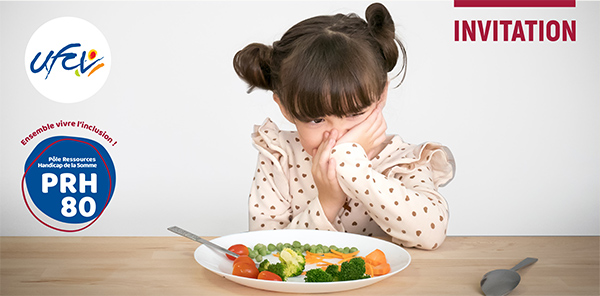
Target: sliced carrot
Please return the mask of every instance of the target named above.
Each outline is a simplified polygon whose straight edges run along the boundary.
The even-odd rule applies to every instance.
[[[391,270],[391,266],[387,262],[376,266],[374,266],[372,267],[374,276],[379,276],[384,275],[390,272]]]
[[[374,276],[373,266],[370,264],[365,262],[365,274],[369,275],[370,277],[374,277],[375,275]]]
[[[356,255],[361,251],[354,251],[356,252],[346,254],[346,256],[344,257],[351,258],[356,257]]]
[[[323,256],[323,257],[328,258],[340,258],[340,256],[336,254],[332,253],[325,253]]]
[[[355,257],[359,252],[350,253],[348,254],[333,250],[329,253],[312,253],[307,251],[305,256],[306,264],[324,263],[328,265],[333,264],[324,260],[328,259],[341,259],[343,263],[343,261],[347,261]]]
[[[312,253],[307,251],[306,254],[305,258],[306,264],[311,264],[320,263],[324,262],[324,259],[326,259],[326,255],[325,257],[324,254],[320,253]]]
[[[358,254],[360,252],[358,251],[351,253],[347,253],[349,254],[343,253],[332,249],[329,251],[334,254],[339,256],[339,258],[343,259],[352,258]]]
[[[351,253],[345,253],[341,252],[331,249],[329,253],[311,253],[310,251],[306,251],[305,260],[306,264],[315,264],[316,266],[326,270],[329,265],[336,265],[340,270],[342,262],[347,262],[354,258],[358,257],[362,258],[367,262],[366,258],[361,256],[357,256],[359,251]],[[372,265],[366,263],[366,267],[370,270],[365,274],[369,274],[372,278],[374,276],[373,267]],[[335,260],[339,259],[335,264],[327,260]]]
[[[365,257],[365,261],[369,263],[374,266],[377,266],[382,264],[387,263],[387,260],[384,253],[380,249],[376,249],[369,254]]]

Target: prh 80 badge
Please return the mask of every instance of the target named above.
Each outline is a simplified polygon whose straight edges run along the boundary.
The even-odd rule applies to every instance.
[[[115,188],[116,180],[114,164],[106,150],[98,143],[90,139],[64,136],[56,136],[44,140],[37,145],[26,161],[22,181],[22,192],[28,209],[39,222],[55,230],[67,232],[74,232],[82,230],[93,224],[100,216],[109,204]]]

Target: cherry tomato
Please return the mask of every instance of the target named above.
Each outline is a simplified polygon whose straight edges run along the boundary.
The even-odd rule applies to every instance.
[[[245,245],[241,244],[235,244],[237,245],[232,245],[228,250],[240,255],[248,255],[249,253],[248,249]],[[235,260],[236,258],[232,256],[227,254],[226,256],[231,260]]]
[[[246,255],[240,255],[239,257],[234,260],[233,265],[235,266],[237,264],[246,263],[255,264],[254,260],[249,257]]]
[[[281,281],[282,281],[281,277],[274,273],[269,271],[263,271],[259,273],[257,278],[262,280]]]
[[[258,269],[254,263],[252,263],[242,262],[235,265],[234,266],[232,274],[238,276],[246,277],[251,278],[257,278],[259,273]]]

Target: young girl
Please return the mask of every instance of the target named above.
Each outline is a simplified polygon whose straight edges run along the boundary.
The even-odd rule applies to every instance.
[[[256,87],[271,91],[284,117],[296,126],[297,131],[282,131],[269,119],[255,129],[252,135],[255,147],[259,150],[259,159],[249,198],[250,230],[259,230],[293,228],[341,231],[375,236],[390,235],[393,241],[407,247],[435,249],[445,240],[448,218],[448,207],[446,201],[437,191],[438,187],[447,184],[454,176],[454,160],[446,147],[433,143],[414,145],[404,143],[398,135],[386,135],[386,124],[381,111],[387,100],[388,72],[393,70],[402,53],[402,74],[406,62],[404,46],[396,37],[394,23],[388,11],[383,5],[376,3],[366,9],[366,21],[353,14],[313,17],[296,24],[271,46],[253,43],[238,52],[233,59],[236,74],[250,85],[250,91]]]

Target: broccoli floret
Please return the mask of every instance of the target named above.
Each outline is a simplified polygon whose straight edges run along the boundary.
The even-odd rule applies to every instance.
[[[323,269],[319,268],[312,269],[306,272],[306,278],[304,278],[304,282],[326,282],[349,281],[371,278],[368,274],[365,274],[365,260],[359,257],[356,257],[342,263],[342,265],[330,264],[323,272]]]
[[[259,272],[266,271],[268,271],[269,266],[271,265],[269,261],[269,260],[266,259],[264,260],[260,263],[258,268]]]
[[[305,257],[299,252],[294,251],[290,248],[285,248],[280,252],[279,257],[280,262],[283,266],[283,276],[281,276],[282,280],[286,280],[287,278],[297,276],[301,274],[304,270],[305,266]]]
[[[259,272],[264,271],[269,271],[274,273],[281,277],[284,282],[287,278],[297,276],[301,274],[304,270],[305,266],[305,260],[304,256],[300,253],[293,250],[289,248],[284,248],[279,255],[279,260],[281,261],[275,264],[271,263],[266,259],[260,263],[258,268]]]
[[[365,274],[365,260],[359,257],[357,257],[341,264],[341,266],[333,264],[329,265],[324,271],[320,268],[313,269],[309,270],[306,274],[305,282],[315,282],[338,281],[345,281],[363,279],[371,277]]]
[[[279,263],[269,265],[267,270],[271,272],[277,274],[284,282],[287,278],[285,276],[285,264],[284,266],[281,262],[277,262]]]
[[[365,268],[365,260],[359,257],[355,257],[348,261],[341,264],[341,267],[339,272],[339,276],[338,280],[341,281],[355,280],[367,278],[371,277],[365,274],[366,269]]]
[[[269,271],[274,273],[281,277],[283,280],[284,276],[284,266],[281,262],[274,264],[270,263],[270,262],[267,258],[260,263],[258,268],[259,272],[265,271]]]
[[[305,282],[333,282],[339,280],[339,275],[340,271],[339,270],[340,266],[335,264],[331,264],[324,270],[321,268],[317,268],[309,270],[306,274]]]
[[[340,266],[335,264],[332,264],[328,266],[325,271],[332,276],[332,280],[334,281],[338,281],[339,279],[339,270]]]
[[[316,268],[310,270],[306,272],[305,282],[331,282],[334,280],[333,279],[332,275],[320,268]]]

